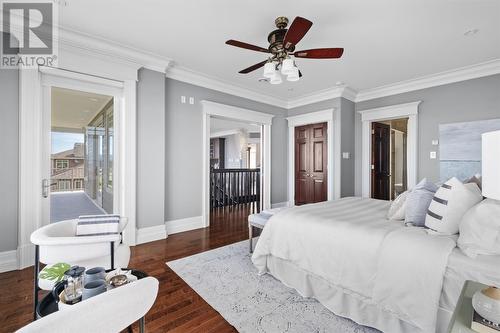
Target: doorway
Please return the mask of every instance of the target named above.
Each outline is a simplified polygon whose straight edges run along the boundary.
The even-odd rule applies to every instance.
[[[226,227],[234,227],[232,221],[241,220],[241,217],[260,212],[261,208],[261,126],[257,124],[218,117],[211,117],[210,126],[210,149],[209,153],[210,163],[209,177],[210,181],[210,220]]]
[[[50,91],[50,189],[44,187],[44,195],[50,200],[50,223],[77,218],[82,215],[99,215],[113,212],[113,137],[114,119],[113,96],[51,86]]]
[[[319,123],[295,127],[295,205],[300,205],[325,201],[327,200],[327,163],[328,159],[327,138],[327,123]]]
[[[407,189],[407,144],[408,118],[402,118],[385,121],[372,122],[371,155],[371,197],[375,199],[386,200],[394,200],[396,197]]]

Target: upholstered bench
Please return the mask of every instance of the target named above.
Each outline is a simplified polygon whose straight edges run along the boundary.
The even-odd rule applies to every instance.
[[[249,236],[249,252],[252,253],[253,251],[253,227],[258,228],[262,230],[267,222],[274,214],[283,209],[284,208],[273,208],[275,209],[271,209],[265,210],[257,214],[252,214],[248,216]]]

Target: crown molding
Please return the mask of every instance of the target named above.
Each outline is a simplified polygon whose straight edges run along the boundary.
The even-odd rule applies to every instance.
[[[172,65],[166,73],[166,77],[176,80],[214,90],[263,103],[283,108],[287,108],[287,101],[279,98],[257,92],[241,87],[237,86],[232,83],[189,69],[181,66]]]
[[[298,97],[289,101],[287,105],[288,109],[294,108],[319,102],[330,99],[342,97],[352,101],[354,101],[356,97],[357,92],[353,89],[347,86],[337,86],[335,87],[329,88],[316,92]]]
[[[403,81],[392,84],[386,85],[380,87],[363,90],[358,93],[354,102],[359,102],[387,96],[389,96],[408,92],[448,84],[493,75],[500,73],[500,59],[496,59],[490,61],[446,71],[413,79]]]
[[[153,53],[147,52],[100,37],[89,35],[85,33],[60,27],[59,30],[59,47],[64,50],[72,50],[77,49],[86,53],[90,53],[95,56],[100,57],[105,57],[106,59],[113,58],[116,62],[127,63],[138,68],[142,67],[159,72],[165,73],[172,62],[171,59]]]

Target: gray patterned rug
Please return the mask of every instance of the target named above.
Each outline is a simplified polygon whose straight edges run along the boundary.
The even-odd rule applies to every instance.
[[[339,333],[343,332],[368,333],[378,332],[377,330],[359,325],[348,319],[337,316],[331,312],[314,299],[302,297],[294,290],[287,287],[269,275],[258,276],[256,270],[251,261],[247,241],[245,241],[166,263],[175,272],[209,304],[215,309],[232,325],[240,332],[263,333],[294,332],[300,333],[319,332],[330,332]]]

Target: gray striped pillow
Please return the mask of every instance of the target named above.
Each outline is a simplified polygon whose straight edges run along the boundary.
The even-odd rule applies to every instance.
[[[435,194],[428,209],[426,218],[425,225],[436,232],[450,235],[458,233],[460,221],[465,213],[472,207],[482,200],[481,192],[475,183],[464,184],[454,177],[442,185]]]
[[[120,216],[112,214],[110,215],[87,215],[79,217],[76,229],[76,236],[96,236],[114,234],[118,234],[120,231]]]

